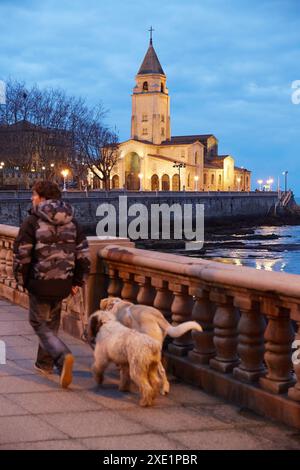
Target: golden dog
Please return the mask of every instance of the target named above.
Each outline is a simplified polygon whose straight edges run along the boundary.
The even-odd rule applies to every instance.
[[[93,371],[96,380],[100,385],[103,380],[103,375],[106,368],[111,361],[120,367],[120,380],[119,391],[129,391],[130,379],[138,386],[141,395],[140,406],[151,406],[155,397],[159,394],[160,381],[158,373],[158,369],[161,359],[161,348],[159,342],[145,334],[139,332],[128,328],[117,321],[112,313],[99,310],[89,317],[88,332],[89,336],[96,339],[95,343]]]
[[[118,321],[127,327],[146,334],[159,342],[162,348],[164,338],[168,335],[174,338],[179,337],[191,330],[203,331],[201,327],[196,321],[188,321],[176,326],[172,326],[165,318],[159,310],[153,307],[144,305],[136,305],[132,303],[116,297],[111,297],[100,300],[100,308],[103,310],[110,311]],[[162,383],[161,394],[169,393],[170,385],[167,378],[165,370],[161,362],[159,363],[159,375]]]

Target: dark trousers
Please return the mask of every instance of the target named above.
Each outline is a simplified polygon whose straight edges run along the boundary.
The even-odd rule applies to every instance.
[[[66,354],[70,353],[68,347],[57,337],[60,323],[62,300],[56,301],[46,302],[38,298],[32,294],[29,294],[29,321],[32,327],[39,338],[39,345],[36,364],[41,368],[52,369],[55,364],[60,371],[62,369],[64,358]]]

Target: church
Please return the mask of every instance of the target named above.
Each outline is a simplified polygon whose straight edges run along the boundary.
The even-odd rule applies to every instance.
[[[111,189],[125,188],[129,190],[172,191],[250,191],[251,183],[251,172],[245,168],[235,166],[233,155],[218,155],[218,139],[212,134],[206,134],[179,136],[171,136],[170,96],[167,86],[167,78],[154,49],[151,30],[150,44],[136,77],[132,96],[131,139],[119,144],[117,164],[112,168],[111,177]]]

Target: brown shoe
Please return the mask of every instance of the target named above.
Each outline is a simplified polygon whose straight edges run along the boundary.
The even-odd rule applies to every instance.
[[[72,380],[73,365],[74,361],[74,356],[70,353],[65,356],[61,374],[60,377],[60,384],[62,388],[66,388],[71,384]]]

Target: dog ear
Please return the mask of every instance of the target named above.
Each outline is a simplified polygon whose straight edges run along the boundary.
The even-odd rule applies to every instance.
[[[92,315],[89,320],[88,329],[88,337],[90,342],[93,342],[95,339],[100,328],[102,324],[101,319],[100,321],[97,315]]]
[[[104,298],[100,300],[100,309],[102,310],[106,310],[109,299],[110,298]]]

